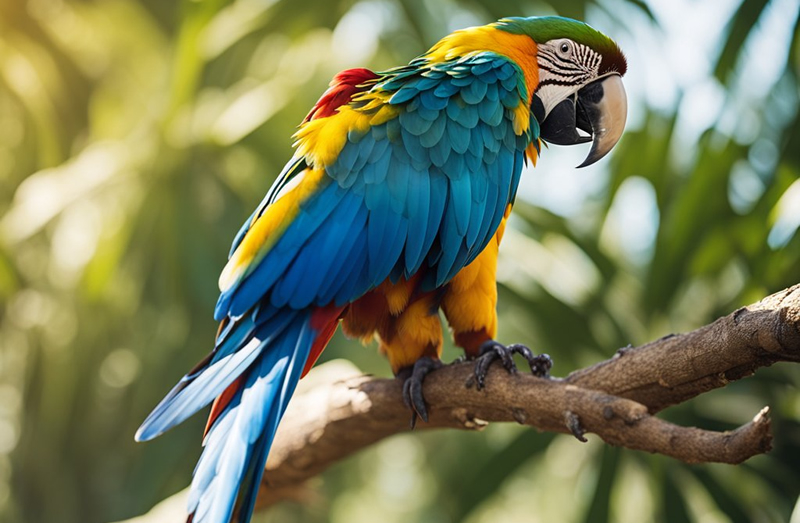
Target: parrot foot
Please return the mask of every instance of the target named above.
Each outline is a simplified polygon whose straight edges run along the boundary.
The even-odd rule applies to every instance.
[[[417,360],[412,367],[407,367],[400,370],[396,377],[403,380],[403,397],[405,405],[412,411],[410,425],[413,430],[418,417],[427,423],[429,418],[422,391],[423,382],[426,376],[431,372],[442,367],[443,363],[440,360],[425,356]]]
[[[485,387],[485,380],[489,367],[494,361],[499,359],[510,374],[516,374],[517,368],[512,357],[515,353],[520,355],[529,363],[532,374],[538,377],[548,377],[552,365],[552,361],[548,354],[535,355],[528,347],[518,344],[505,346],[493,340],[488,340],[481,345],[479,356],[476,360],[474,372],[478,391]]]

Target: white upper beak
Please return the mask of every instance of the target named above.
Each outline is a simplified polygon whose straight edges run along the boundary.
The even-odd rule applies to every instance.
[[[601,81],[602,91],[602,97],[596,101],[582,101],[589,117],[592,128],[593,144],[588,156],[579,167],[591,165],[606,155],[618,142],[624,130],[627,117],[627,99],[625,90],[620,75],[614,74]]]

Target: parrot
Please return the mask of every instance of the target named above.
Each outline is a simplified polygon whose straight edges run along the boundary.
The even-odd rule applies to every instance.
[[[366,342],[375,339],[403,387],[403,398],[415,419],[429,420],[421,386],[426,376],[442,366],[442,312],[455,342],[474,363],[478,386],[482,387],[490,363],[500,359],[508,371],[517,371],[511,356],[516,353],[527,359],[535,375],[548,375],[550,359],[521,346],[497,343],[497,254],[525,165],[537,163],[543,144],[568,145],[592,143],[582,168],[604,157],[620,140],[627,116],[627,99],[621,78],[627,70],[626,58],[614,40],[583,22],[557,16],[504,18],[490,24],[454,31],[405,65],[377,73],[360,67],[338,73],[295,132],[294,153],[260,203],[236,235],[219,280],[220,293],[213,316],[220,323],[212,351],[176,384],[145,420],[135,435],[138,441],[151,440],[211,403],[211,407],[189,493],[187,521],[197,523],[249,522],[274,435],[299,380],[310,370],[340,325],[345,335]]]

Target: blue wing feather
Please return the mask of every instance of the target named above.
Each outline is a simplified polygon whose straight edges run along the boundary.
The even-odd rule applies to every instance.
[[[346,236],[343,240],[339,248],[341,258],[345,260],[352,261],[352,263],[343,263],[332,268],[329,277],[323,283],[319,290],[320,302],[325,303],[330,303],[346,279],[346,275],[353,271],[353,266],[357,260],[362,260],[366,259],[366,239],[364,235],[358,235],[352,234]]]
[[[379,248],[386,253],[382,264],[378,269],[377,274],[373,273],[371,287],[378,285],[392,274],[399,260],[406,241],[408,230],[408,219],[395,213],[392,223],[393,227],[386,235],[383,239]]]
[[[479,104],[484,101],[487,90],[486,83],[477,78],[473,78],[473,81],[464,89],[460,93],[465,102],[469,104]]]
[[[342,273],[347,277],[342,277],[339,281],[333,282],[333,292],[324,294],[330,303],[329,295],[333,296],[333,301],[337,306],[345,304],[351,301],[349,297],[356,294],[356,289],[369,271],[367,256],[368,249],[366,240],[362,238],[355,244],[359,251],[353,251],[361,254],[361,258],[354,258],[347,271]]]
[[[400,214],[407,214],[408,217],[412,216],[410,209],[406,212],[409,206],[408,197],[409,191],[414,179],[418,177],[418,173],[413,172],[410,165],[399,162],[394,162],[389,165],[386,181],[388,191],[390,195],[390,204],[393,212]]]
[[[346,192],[341,190],[333,183],[327,183],[318,194],[305,205],[287,230],[291,230],[292,234],[283,234],[272,249],[242,283],[220,297],[220,302],[226,294],[231,294],[229,310],[223,311],[232,316],[237,317],[245,313],[262,298],[267,289],[269,289],[284,275],[294,256],[310,237],[326,220],[339,205]],[[222,312],[218,302],[217,313]]]
[[[400,114],[399,118],[401,126],[414,136],[420,136],[427,132],[430,128],[433,121],[422,117],[418,111],[406,110]]]
[[[447,129],[447,136],[451,147],[456,154],[451,156],[458,158],[463,158],[464,153],[468,150],[471,136],[470,129],[456,122],[449,122]]]
[[[499,212],[498,205],[502,203],[499,199],[501,192],[499,185],[500,180],[493,179],[489,179],[487,186],[487,192],[485,200],[483,216],[478,234],[478,245],[487,244],[494,231],[491,227],[494,220],[494,216]],[[503,211],[506,209],[503,206]]]
[[[430,163],[439,168],[443,168],[451,154],[452,150],[448,142],[444,140],[441,140],[427,150]]]
[[[281,279],[274,289],[271,300],[273,306],[280,307],[288,303],[293,308],[298,309],[310,306],[320,293],[320,288],[336,267],[345,262],[341,255],[340,246],[358,225],[359,203],[356,198],[347,198],[342,201],[327,221],[320,226],[304,248],[298,254],[296,259],[285,276]]]
[[[440,140],[441,140],[448,122],[446,115],[440,112],[439,116],[432,122],[429,128],[426,132],[419,136],[418,140],[420,145],[426,149],[433,147],[438,144]]]

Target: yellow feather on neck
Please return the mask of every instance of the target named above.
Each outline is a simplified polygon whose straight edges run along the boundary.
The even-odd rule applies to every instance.
[[[485,26],[473,27],[457,31],[445,37],[432,47],[424,56],[430,63],[438,63],[455,60],[488,51],[507,57],[517,64],[524,74],[528,98],[535,90],[539,81],[537,58],[537,45],[531,38],[525,35],[516,35],[496,28],[494,24]]]

